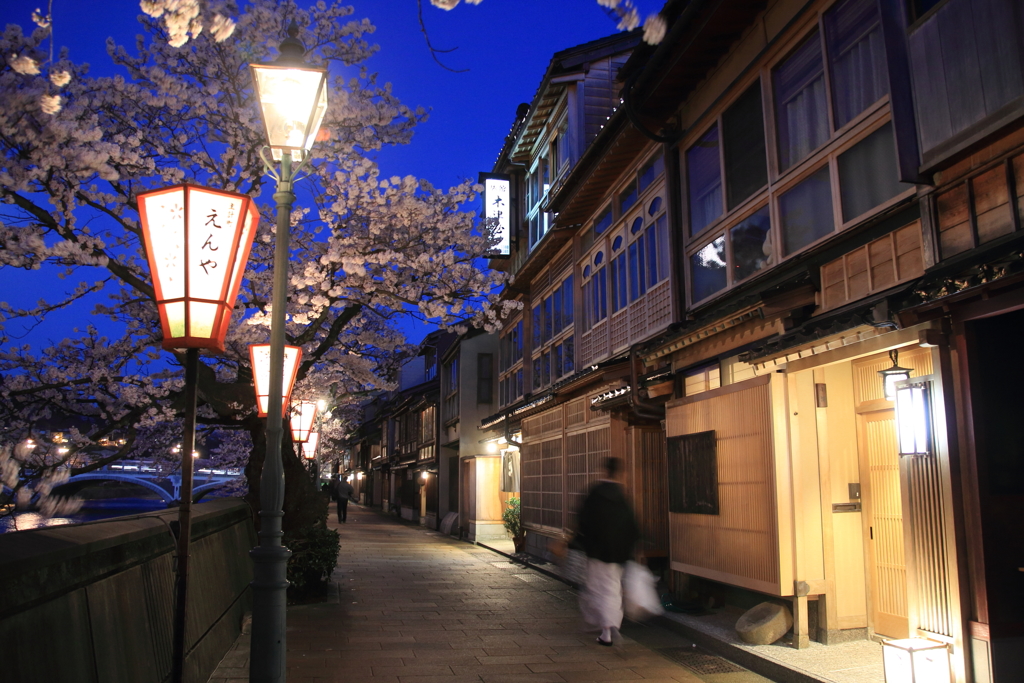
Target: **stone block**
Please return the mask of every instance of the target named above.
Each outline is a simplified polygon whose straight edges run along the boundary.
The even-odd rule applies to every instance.
[[[740,617],[736,624],[736,630],[740,638],[745,642],[757,645],[765,645],[774,643],[793,627],[793,619],[790,610],[785,606],[769,602],[764,602],[750,609]]]

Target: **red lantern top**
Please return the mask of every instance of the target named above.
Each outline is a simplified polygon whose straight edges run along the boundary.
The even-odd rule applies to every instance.
[[[182,348],[204,348],[223,351],[226,333],[258,222],[258,212],[251,198],[245,195],[193,185],[180,185],[139,194],[137,198],[143,235],[163,332],[163,348],[170,350]]]

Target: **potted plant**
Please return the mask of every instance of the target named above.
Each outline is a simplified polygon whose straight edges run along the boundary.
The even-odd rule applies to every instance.
[[[504,527],[511,537],[514,545],[515,554],[523,551],[525,544],[525,532],[522,526],[521,519],[521,500],[517,497],[511,497],[506,504],[506,508],[503,512],[502,516]]]

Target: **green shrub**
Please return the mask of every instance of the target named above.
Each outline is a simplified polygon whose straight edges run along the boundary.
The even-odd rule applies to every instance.
[[[517,497],[512,497],[506,503],[507,507],[502,514],[502,518],[505,530],[514,538],[522,537],[523,531],[521,520],[521,500]]]
[[[340,550],[340,538],[338,532],[327,528],[325,523],[321,522],[291,533],[285,533],[284,543],[292,552],[287,569],[287,578],[295,592],[300,593],[315,589],[328,582],[335,568]]]

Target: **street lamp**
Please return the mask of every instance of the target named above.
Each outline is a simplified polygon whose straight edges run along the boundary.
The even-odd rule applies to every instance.
[[[252,344],[249,348],[259,417],[267,417],[269,402],[270,388],[271,344]],[[283,377],[281,385],[282,399],[281,403],[283,414],[284,407],[289,405],[289,401],[302,357],[302,347],[286,345],[284,349],[284,360]]]
[[[141,193],[136,196],[146,253],[153,280],[154,295],[161,321],[164,350],[185,349],[185,411],[182,448],[174,630],[172,645],[172,681],[182,681],[185,652],[185,633],[196,412],[198,353],[201,348],[223,352],[226,333],[259,218],[258,211],[249,196],[195,185],[184,184]]]
[[[327,69],[312,67],[304,63],[305,48],[297,38],[298,28],[293,20],[288,29],[288,36],[279,46],[280,57],[272,64],[251,64],[251,71],[271,154],[280,164],[279,174],[261,149],[261,156],[269,174],[276,179],[277,221],[271,320],[270,382],[268,389],[266,453],[261,479],[260,506],[260,544],[250,552],[254,563],[252,640],[250,667],[250,682],[283,683],[286,677],[286,619],[287,561],[291,554],[281,543],[284,488],[284,477],[281,453],[283,416],[282,385],[284,372],[285,316],[287,305],[290,215],[295,196],[292,189],[295,175],[310,158],[309,152],[315,140],[327,107]],[[299,162],[293,172],[292,161]]]
[[[884,398],[889,401],[894,401],[896,397],[896,383],[907,379],[910,377],[912,370],[908,368],[904,368],[898,365],[898,350],[893,350],[888,353],[893,365],[878,372],[883,381],[883,386]]]

